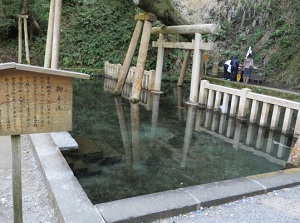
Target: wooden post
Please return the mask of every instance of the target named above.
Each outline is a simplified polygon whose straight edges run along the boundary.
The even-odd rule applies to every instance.
[[[159,33],[158,46],[157,60],[156,65],[156,74],[155,78],[154,91],[160,91],[161,89],[161,85],[162,73],[163,65],[164,49],[163,44],[164,38],[164,34]]]
[[[199,81],[200,63],[200,52],[199,47],[201,38],[201,34],[197,33],[195,33],[195,44],[193,58],[192,74],[191,83],[191,87],[189,101],[191,103],[197,103],[198,93],[199,85]]]
[[[283,124],[282,129],[282,133],[286,134],[291,129],[289,129],[291,125],[293,110],[289,108],[286,108],[284,116]]]
[[[207,104],[207,109],[211,110],[212,109],[213,109],[214,98],[215,96],[215,91],[211,89],[209,89]]]
[[[25,18],[27,17],[23,18],[24,26],[24,34],[25,46],[25,50],[26,60],[29,65],[30,63],[29,50],[28,37],[28,33],[27,22],[27,18]]]
[[[221,103],[222,93],[220,91],[216,91],[215,100],[213,110],[214,108],[214,111],[218,112],[220,111],[220,107]]]
[[[53,33],[54,15],[54,1],[56,0],[51,0],[50,5],[49,13],[48,26],[47,34],[46,47],[45,51],[44,66],[46,68],[50,68],[51,60],[52,47]]]
[[[178,79],[177,86],[182,86],[184,79],[184,78],[186,74],[187,69],[190,56],[191,52],[191,50],[185,50],[185,55],[182,67],[179,78]]]
[[[115,87],[114,94],[119,95],[120,95],[129,71],[132,60],[138,41],[140,35],[142,30],[143,24],[144,22],[140,20],[137,20],[136,24],[131,40],[123,65],[120,73],[118,79],[117,83]]]
[[[264,102],[262,108],[260,120],[259,125],[262,126],[266,126],[268,117],[270,104],[266,102]]]
[[[199,105],[202,109],[203,108],[206,106],[207,102],[207,90],[205,89],[205,85],[210,83],[208,82],[210,81],[204,80],[202,80],[200,84],[199,97]]]
[[[238,96],[236,95],[232,95],[231,99],[231,103],[230,105],[231,105],[230,107],[229,116],[234,116],[236,115],[238,100]]]
[[[270,127],[270,129],[274,130],[277,127],[280,115],[281,107],[277,105],[274,105],[273,110],[271,122]]]
[[[229,104],[230,95],[228,93],[224,93],[223,98],[223,100],[221,110],[222,115],[223,114],[227,114],[228,110]]]
[[[21,223],[23,222],[22,217],[22,184],[21,163],[21,150],[20,139],[20,135],[13,135],[11,136],[12,150],[12,175],[13,199],[14,219],[14,223]]]
[[[156,74],[155,70],[150,70],[149,85],[148,90],[153,90],[154,89],[155,79]]]
[[[54,22],[53,35],[52,50],[51,63],[51,67],[52,69],[56,69],[58,68],[59,58],[59,53],[60,35],[61,19],[62,1],[63,0],[56,0],[55,3],[54,10],[55,8],[54,17]]]
[[[248,92],[251,92],[251,89],[245,88],[244,88],[240,91],[242,91],[240,98],[239,106],[238,111],[238,119],[242,121],[245,121],[246,119],[246,117],[248,109],[247,97],[246,97]],[[230,105],[233,106],[233,104]]]
[[[22,18],[20,17],[18,17],[18,63],[22,63]]]
[[[146,62],[147,55],[149,44],[151,33],[152,24],[151,22],[146,20],[144,23],[139,52],[137,61],[135,78],[133,82],[131,100],[133,102],[138,102],[140,98],[140,94],[141,92],[143,75]]]
[[[256,100],[252,100],[252,105],[251,109],[249,122],[251,123],[255,123],[257,119],[258,110],[259,106],[259,102]]]

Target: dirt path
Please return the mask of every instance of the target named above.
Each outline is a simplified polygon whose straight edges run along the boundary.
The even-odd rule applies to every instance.
[[[34,156],[27,136],[22,136],[22,176],[23,210],[23,222],[26,223],[57,223],[59,222],[50,204],[49,195],[40,170]],[[1,149],[0,166],[0,223],[13,223],[13,213],[12,190],[11,159],[11,151],[9,137],[1,137],[0,142]]]

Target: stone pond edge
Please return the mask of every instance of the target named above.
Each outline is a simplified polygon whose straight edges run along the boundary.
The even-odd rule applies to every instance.
[[[64,158],[56,144],[48,133],[28,135],[38,163],[43,174],[47,188],[50,194],[50,198],[61,222],[88,223],[93,222],[97,223],[112,222],[148,222],[154,220],[173,216],[211,206],[218,205],[237,200],[242,198],[266,193],[275,190],[300,185],[300,169],[298,168],[284,170],[262,174],[222,181],[161,192],[99,204],[93,205],[80,185]]]

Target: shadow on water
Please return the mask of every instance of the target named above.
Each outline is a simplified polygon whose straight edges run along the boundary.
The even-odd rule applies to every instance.
[[[63,153],[66,159],[87,195],[94,204],[173,189],[217,181],[279,170],[283,168],[289,155],[290,147],[295,143],[292,138],[253,124],[241,123],[234,118],[207,110],[201,110],[194,106],[189,106],[183,102],[189,97],[186,89],[170,85],[164,87],[164,94],[154,94],[148,91],[143,91],[140,104],[133,104],[128,101],[131,86],[125,84],[122,97],[114,97],[111,92],[114,88],[115,81],[110,79],[91,81],[75,80],[74,87],[73,136],[79,145],[79,150]]]

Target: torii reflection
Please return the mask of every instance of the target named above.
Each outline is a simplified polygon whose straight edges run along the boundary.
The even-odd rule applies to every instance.
[[[137,168],[138,169],[141,164],[142,164],[140,155],[140,151],[139,122],[139,104],[137,103],[130,103],[130,115],[131,131],[129,131],[126,124],[125,113],[122,104],[123,104],[122,99],[121,97],[115,97],[115,103],[119,121],[121,135],[122,137],[123,145],[125,149],[125,157],[126,163],[133,166],[133,168]],[[130,143],[130,139],[131,137],[131,141]]]
[[[192,134],[194,129],[195,121],[195,116],[197,107],[193,105],[189,105],[188,108],[188,112],[187,116],[185,132],[183,146],[183,151],[182,160],[180,166],[180,167],[185,168],[186,168],[187,164],[187,157],[190,149],[192,138]]]
[[[181,86],[177,90],[177,117],[180,122],[184,121],[186,113],[186,123],[183,144],[181,149],[163,140],[159,139],[162,136],[156,131],[164,126],[159,126],[159,106],[161,94],[146,91],[142,94],[142,98],[139,104],[130,104],[131,130],[128,131],[122,108],[120,104],[120,99],[115,99],[119,119],[120,127],[125,153],[126,162],[135,167],[141,166],[145,159],[141,148],[144,148],[141,142],[139,124],[140,126],[139,107],[142,104],[148,111],[152,110],[151,117],[151,127],[149,133],[144,133],[150,146],[149,151],[158,145],[174,153],[177,158],[173,160],[179,161],[178,165],[182,168],[187,168],[189,157],[191,153],[191,147],[193,131],[202,131],[220,139],[225,142],[232,144],[232,149],[240,149],[251,152],[268,160],[277,164],[284,166],[289,154],[291,145],[293,139],[289,136],[280,134],[265,127],[262,127],[256,124],[246,123],[242,123],[227,114],[223,114],[209,110],[201,110],[194,106],[184,104],[183,96]],[[182,150],[181,158],[178,160],[178,151]]]

